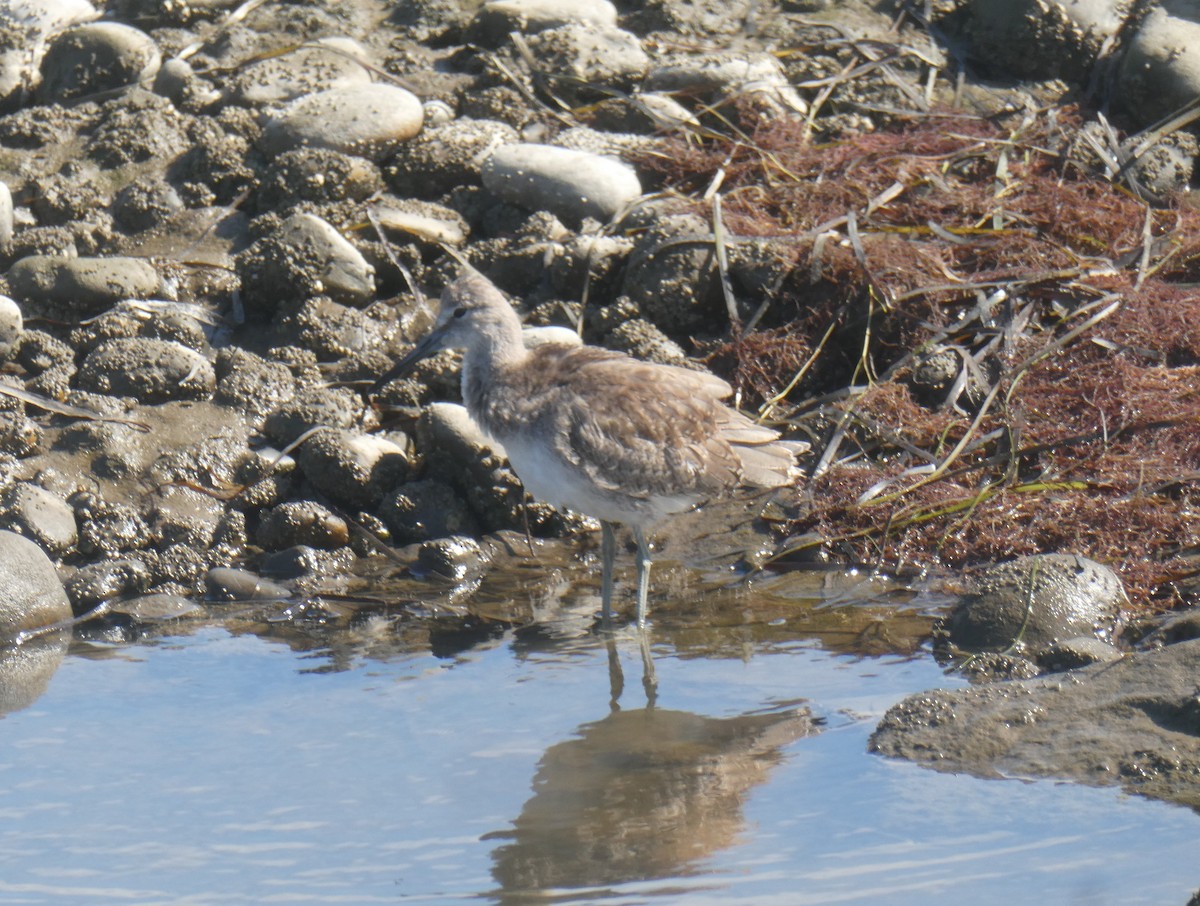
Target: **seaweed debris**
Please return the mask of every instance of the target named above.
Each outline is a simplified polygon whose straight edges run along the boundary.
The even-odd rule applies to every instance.
[[[805,514],[789,523],[784,558],[832,557],[888,570],[963,566],[1042,551],[1075,552],[1108,563],[1121,572],[1132,600],[1149,609],[1166,609],[1197,597],[1200,551],[1196,536],[1200,503],[1200,212],[1181,197],[1153,206],[1095,162],[1079,109],[1054,106],[991,119],[930,111],[870,133],[814,144],[803,121],[765,121],[730,138],[681,141],[676,154],[655,159],[665,184],[707,206],[717,194],[729,259],[727,284],[736,289],[740,246],[770,247],[781,271],[752,327],[706,350],[711,365],[733,376],[744,405],[759,407],[760,417],[815,441]]]

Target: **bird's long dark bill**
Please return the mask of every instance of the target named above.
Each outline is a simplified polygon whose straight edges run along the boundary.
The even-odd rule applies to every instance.
[[[426,336],[411,350],[373,384],[370,393],[376,393],[391,381],[408,373],[415,364],[437,351],[441,348],[440,344],[443,330],[437,329]]]

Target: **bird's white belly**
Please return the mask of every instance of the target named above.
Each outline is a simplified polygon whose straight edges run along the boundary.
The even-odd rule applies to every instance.
[[[597,486],[586,473],[565,462],[545,443],[519,435],[504,439],[503,445],[511,465],[528,492],[538,500],[604,521],[643,527],[652,525],[668,515],[685,511],[697,503],[698,499],[689,495],[656,496],[647,498]]]

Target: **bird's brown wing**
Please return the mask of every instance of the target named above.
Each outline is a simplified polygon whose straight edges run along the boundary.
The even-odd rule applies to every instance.
[[[570,357],[560,377],[558,392],[576,403],[552,408],[557,454],[584,471],[597,486],[641,497],[682,495],[703,497],[716,494],[737,483],[741,463],[721,431],[721,416],[727,409],[717,400],[729,392],[728,384],[710,375],[638,361],[621,354],[585,348]]]
[[[483,427],[500,440],[533,430],[550,439],[558,456],[588,477],[597,487],[641,498],[680,495],[700,498],[718,495],[740,483],[771,488],[787,482],[796,446],[780,443],[776,431],[756,424],[720,401],[732,391],[727,383],[711,374],[636,360],[617,352],[591,347],[545,346],[531,349],[529,358],[518,368],[495,375],[496,383],[476,404]]]

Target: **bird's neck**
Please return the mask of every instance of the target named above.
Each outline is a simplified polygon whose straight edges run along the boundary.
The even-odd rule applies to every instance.
[[[529,354],[524,344],[520,323],[514,317],[513,322],[502,324],[502,329],[481,337],[464,352],[461,376],[463,401],[472,417],[485,428],[487,401],[490,392],[503,383],[503,372],[514,367],[519,368],[528,358]]]

